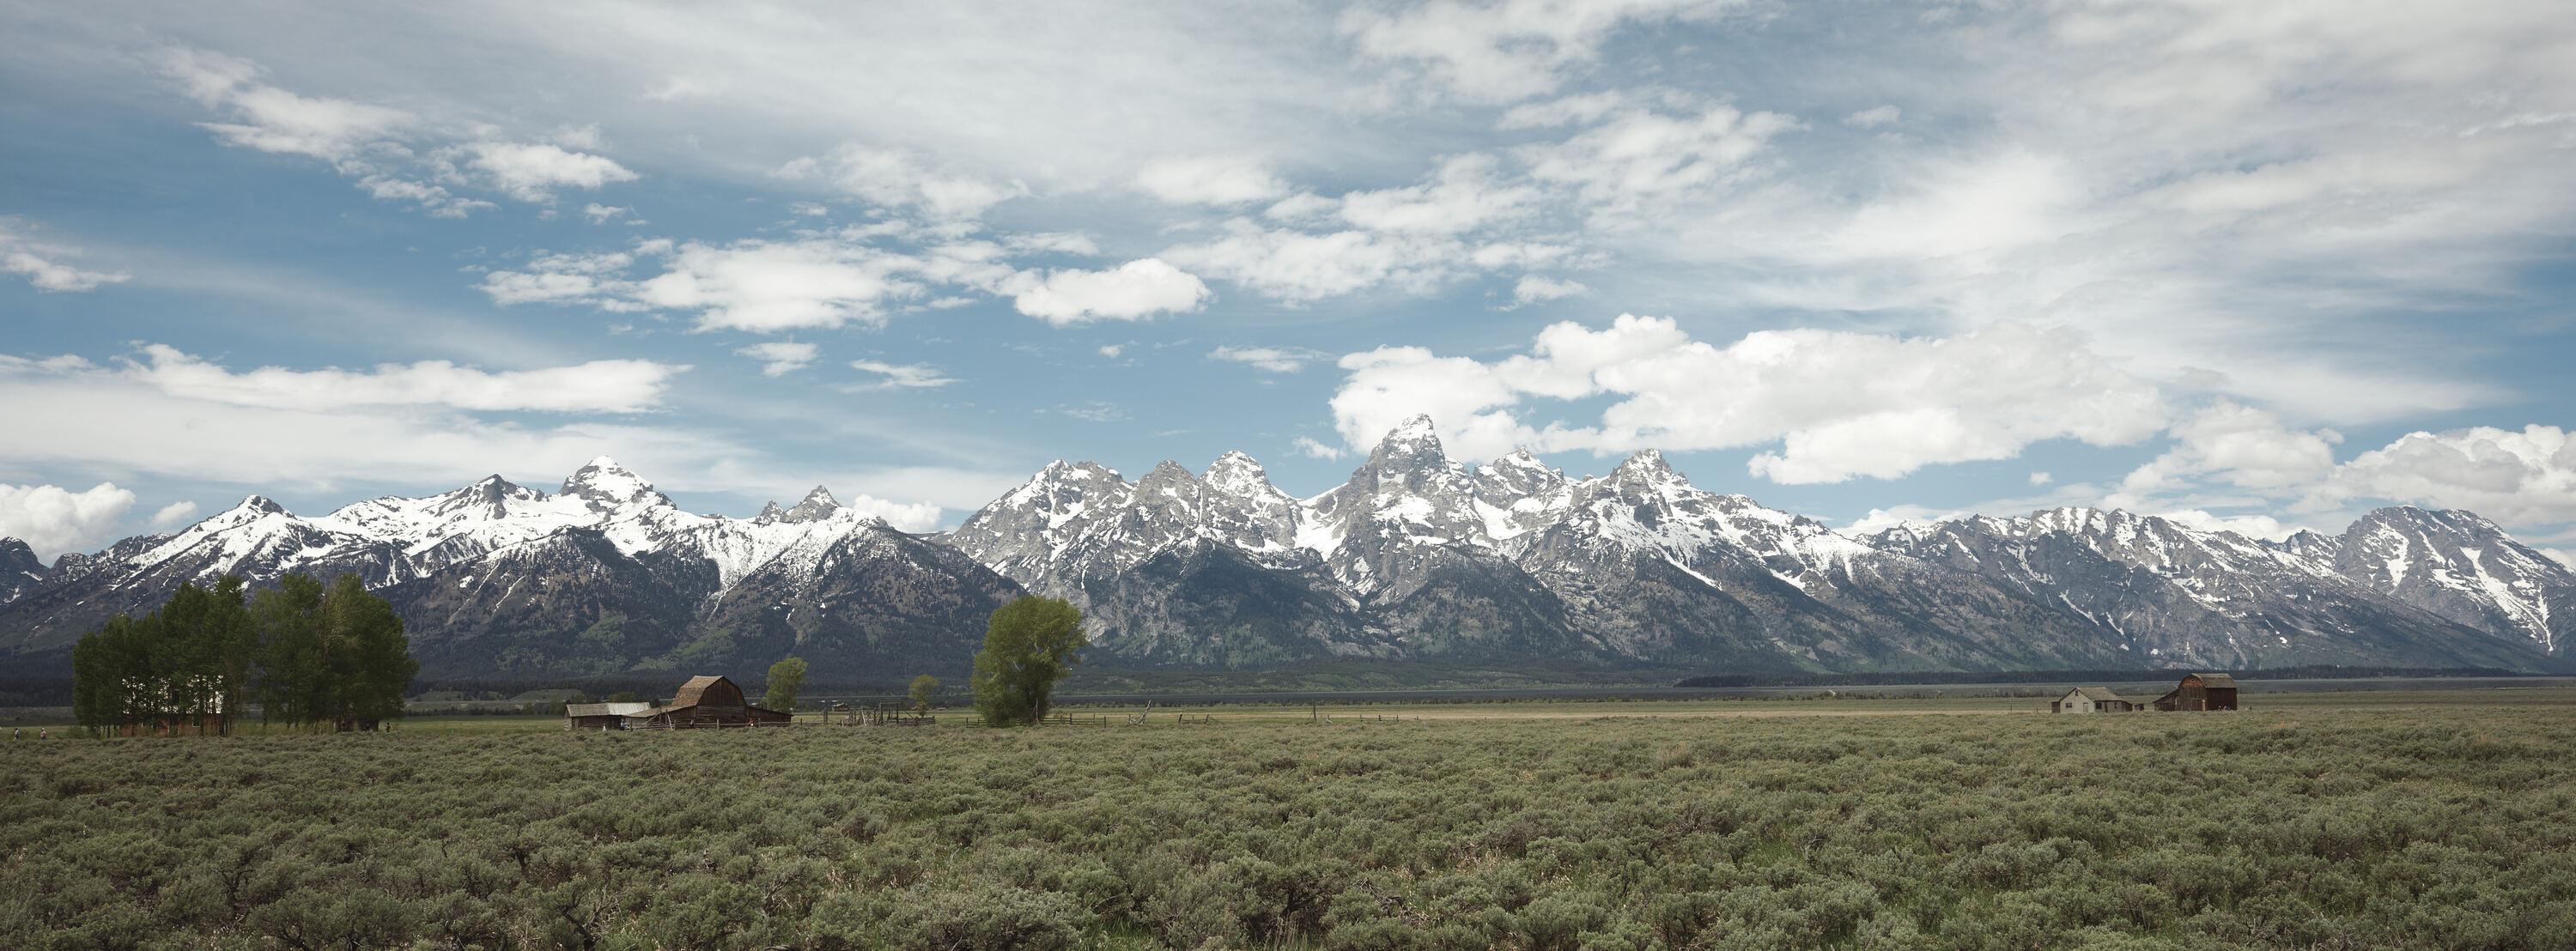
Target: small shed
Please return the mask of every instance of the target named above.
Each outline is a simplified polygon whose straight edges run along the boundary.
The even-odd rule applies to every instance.
[[[596,731],[634,728],[639,719],[649,719],[653,711],[653,705],[647,702],[611,702],[584,704],[565,704],[564,709],[568,731]]]
[[[2078,687],[2051,704],[2051,713],[2092,713],[2131,712],[2143,706],[2139,702],[2118,696],[2106,688],[2096,687]]]
[[[2238,688],[2231,675],[2220,673],[2193,673],[2184,676],[2174,690],[2153,701],[2154,708],[2159,711],[2233,711],[2238,709]]]

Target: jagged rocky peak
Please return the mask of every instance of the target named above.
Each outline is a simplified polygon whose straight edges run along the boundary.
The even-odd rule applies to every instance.
[[[1165,459],[1136,483],[1137,494],[1141,497],[1161,495],[1194,497],[1199,486],[1198,477],[1175,461]]]
[[[1607,479],[1613,482],[1649,489],[1688,488],[1687,480],[1671,467],[1659,450],[1644,448],[1621,462]]]
[[[774,524],[781,520],[785,513],[775,501],[769,501],[764,507],[752,520],[756,524]]]
[[[806,495],[798,505],[776,517],[776,521],[790,523],[802,523],[826,520],[843,508],[825,487],[818,485]]]
[[[1446,457],[1433,420],[1426,414],[1418,414],[1403,421],[1387,433],[1372,451],[1369,464],[1381,466],[1392,465],[1446,464]]]
[[[1286,497],[1268,479],[1265,468],[1251,456],[1240,451],[1229,451],[1211,463],[1201,478],[1202,484],[1210,491],[1234,498]]]
[[[641,503],[648,504],[662,499],[650,482],[604,455],[593,459],[567,478],[563,484],[560,494],[584,498],[596,510]]]
[[[38,575],[44,572],[44,565],[25,541],[13,537],[0,539],[0,584],[5,584],[9,577]]]
[[[468,486],[443,494],[431,509],[442,514],[474,510],[495,518],[507,516],[507,503],[514,501],[535,501],[545,498],[544,493],[519,486],[509,482],[496,473]]]
[[[1525,447],[1518,447],[1514,452],[1498,458],[1474,471],[1481,493],[1496,503],[1503,504],[1521,498],[1551,494],[1562,488],[1570,481],[1562,471],[1548,466]]]
[[[2340,537],[2326,535],[2310,530],[2301,530],[2285,539],[2271,544],[2275,547],[2297,557],[2321,564],[2330,564],[2334,562],[2341,548]]]

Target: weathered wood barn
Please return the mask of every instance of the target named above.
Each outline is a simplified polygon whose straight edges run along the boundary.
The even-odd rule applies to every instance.
[[[785,725],[793,720],[790,714],[751,706],[739,687],[723,676],[697,676],[684,683],[669,702],[657,707],[649,703],[565,704],[567,730],[664,729]]]
[[[749,705],[740,687],[723,676],[698,676],[687,681],[674,696],[654,717],[657,721],[676,728],[771,725],[784,725],[792,720],[791,714]]]
[[[2143,702],[2120,697],[2106,688],[2096,687],[2077,687],[2051,705],[2051,713],[2092,713],[2131,712],[2144,708]]]
[[[2185,674],[2176,689],[2153,701],[2154,709],[2160,711],[2232,711],[2238,709],[2238,687],[2229,674]]]

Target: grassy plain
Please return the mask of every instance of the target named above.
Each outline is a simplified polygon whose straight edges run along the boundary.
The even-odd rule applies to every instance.
[[[1962,698],[1155,708],[1144,725],[1010,730],[817,726],[751,731],[566,735],[555,718],[465,717],[413,720],[396,733],[0,744],[0,948],[905,948],[1221,947],[1631,949],[1818,947],[1897,948],[2576,947],[2576,689],[2249,695],[2248,713],[2044,716],[2045,700]],[[1179,725],[1180,712],[1214,712],[1214,725]]]

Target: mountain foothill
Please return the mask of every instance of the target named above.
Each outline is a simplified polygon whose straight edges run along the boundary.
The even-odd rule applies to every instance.
[[[1083,610],[1091,664],[1137,669],[1260,670],[1304,664],[1430,662],[1744,673],[2214,668],[2235,670],[2319,664],[2559,670],[2576,623],[2576,574],[2471,512],[2394,507],[2371,511],[2336,536],[2304,532],[2278,543],[2122,511],[2075,508],[1904,525],[1862,535],[1691,484],[1655,450],[1637,452],[1604,476],[1572,478],[1523,450],[1472,468],[1449,459],[1426,417],[1393,429],[1344,484],[1303,500],[1279,491],[1252,457],[1229,452],[1198,473],[1167,461],[1134,481],[1096,463],[1053,463],[946,532],[912,535],[837,502],[825,488],[747,519],[684,512],[643,478],[603,456],[546,493],[493,477],[438,496],[370,499],[307,518],[259,496],[174,533],[138,536],[46,565],[20,540],[0,540],[0,672],[50,676],[67,671],[71,644],[119,613],[148,613],[185,582],[355,574],[401,614],[424,678],[524,680],[699,673],[753,674],[790,655],[806,658],[818,683],[900,683],[917,674],[962,675],[992,610],[1028,593],[1066,599]]]

